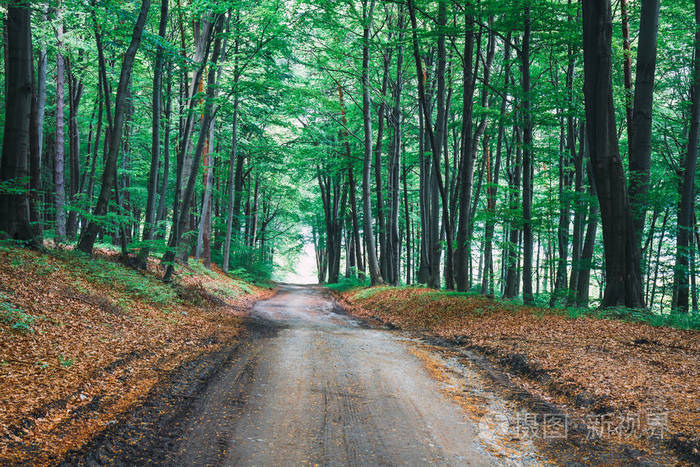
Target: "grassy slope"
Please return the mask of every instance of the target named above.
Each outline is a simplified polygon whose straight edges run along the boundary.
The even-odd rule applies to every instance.
[[[614,319],[601,319],[576,313],[560,312],[500,302],[478,296],[419,289],[378,287],[370,289],[352,289],[341,293],[352,313],[363,318],[381,321],[404,329],[438,335],[480,351],[518,376],[517,380],[525,387],[562,406],[567,406],[584,420],[601,413],[612,413],[616,415],[639,414],[644,426],[648,414],[668,412],[668,427],[665,437],[681,444],[681,450],[692,454],[700,439],[700,331],[651,326],[644,323]]]
[[[240,318],[250,304],[268,291],[225,275],[219,270],[210,271],[194,261],[186,268],[178,268],[178,278],[173,285],[163,284],[155,275],[159,273],[156,261],[150,261],[148,271],[141,273],[118,264],[115,252],[99,250],[94,259],[66,250],[51,250],[45,254],[3,247],[0,251],[0,410],[0,462],[27,458],[49,460],[72,448],[76,448],[146,394],[164,374],[197,355],[217,348],[235,339],[241,329]]]

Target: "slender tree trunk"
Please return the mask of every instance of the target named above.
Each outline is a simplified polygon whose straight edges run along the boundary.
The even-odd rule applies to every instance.
[[[363,196],[364,220],[364,233],[370,277],[372,285],[382,284],[383,280],[379,268],[373,232],[373,221],[370,190],[370,182],[372,147],[372,130],[369,74],[370,50],[370,35],[375,4],[375,0],[364,0],[363,7],[363,49],[362,72],[362,93],[364,140]]]
[[[55,240],[60,243],[66,239],[65,184],[65,122],[64,117],[65,99],[65,59],[61,51],[63,46],[63,22],[60,5],[59,7],[56,30],[57,30],[56,82],[56,149],[54,163],[55,219]]]
[[[344,140],[345,155],[347,160],[348,174],[349,193],[351,213],[353,242],[355,246],[356,264],[360,279],[364,277],[364,269],[362,256],[358,216],[357,217],[358,210],[356,196],[356,184],[354,176],[353,163],[349,140],[349,134],[347,130],[347,120],[342,87],[338,84],[337,89],[341,111],[341,120],[343,127],[342,133]]]
[[[680,186],[680,202],[677,219],[676,252],[676,262],[674,272],[675,303],[673,303],[673,308],[685,313],[689,312],[689,275],[695,252],[691,238],[694,227],[695,195],[695,182],[698,148],[698,135],[700,128],[700,0],[695,0],[695,21],[696,25],[695,44],[695,62],[694,77],[691,90],[691,116],[687,149],[683,163],[682,180]]]
[[[238,82],[239,76],[238,63],[239,41],[237,36],[234,43],[234,89],[232,127],[232,138],[231,155],[229,169],[229,183],[228,202],[226,235],[224,245],[224,255],[222,268],[224,272],[228,272],[230,260],[231,243],[235,224],[236,239],[240,231],[240,227],[238,219],[240,212],[240,199],[242,187],[243,169],[244,157],[238,153],[238,137],[239,97]]]
[[[30,168],[30,219],[37,237],[40,243],[43,235],[43,218],[40,205],[41,204],[40,195],[42,187],[41,173],[42,167],[42,153],[44,149],[43,136],[47,91],[47,51],[46,44],[42,40],[37,59],[37,76],[33,94],[31,129],[30,152],[29,162]],[[43,20],[48,21],[46,10],[42,14]]]
[[[174,214],[173,225],[168,244],[168,249],[162,260],[167,267],[162,281],[167,282],[171,281],[174,270],[174,261],[176,252],[190,216],[189,212],[194,196],[195,185],[204,148],[209,132],[210,125],[214,117],[214,96],[217,76],[216,67],[219,57],[222,39],[220,35],[223,25],[223,14],[216,17],[215,38],[211,61],[211,68],[209,69],[204,112],[192,163],[192,169],[189,174],[188,180],[183,195],[181,209]]]
[[[136,53],[138,49],[145,24],[151,0],[143,0],[137,20],[134,27],[130,44],[123,59],[115,103],[113,123],[110,133],[109,151],[105,161],[105,168],[102,179],[102,185],[99,197],[92,216],[98,219],[106,215],[111,194],[111,190],[115,187],[117,162],[127,104],[127,99],[131,73]],[[91,254],[97,235],[101,229],[100,222],[90,221],[83,231],[77,247],[81,251]],[[100,47],[100,67],[104,70],[104,58]],[[108,102],[110,93],[104,92]],[[96,30],[96,35],[101,34]],[[109,113],[109,104],[107,108]]]
[[[522,101],[523,135],[523,266],[522,270],[523,290],[523,303],[528,304],[534,304],[534,297],[532,291],[532,268],[533,246],[532,221],[532,201],[533,197],[532,180],[533,176],[532,153],[533,149],[531,103],[530,74],[530,36],[531,30],[530,7],[528,0],[524,7],[524,30],[521,55],[523,100]]]
[[[473,96],[474,90],[473,59],[474,37],[472,19],[470,15],[469,8],[465,8],[465,40],[463,56],[463,103],[462,110],[463,116],[461,158],[459,170],[459,211],[455,265],[456,286],[458,291],[466,291],[469,287],[467,264],[470,259],[470,253],[468,250],[468,234],[470,221],[472,189],[473,181],[474,157],[472,141],[473,128]]]
[[[68,77],[69,115],[69,129],[68,133],[69,141],[69,161],[70,171],[69,200],[71,205],[75,204],[77,200],[76,197],[80,191],[80,140],[78,120],[78,111],[83,92],[83,83],[73,74],[70,60],[66,60],[66,73]],[[66,227],[66,234],[68,238],[72,239],[76,237],[78,226],[78,217],[74,206],[69,212]]]
[[[649,308],[653,310],[654,307],[656,291],[658,283],[658,278],[660,262],[661,252],[665,237],[666,233],[666,227],[669,216],[670,218],[671,209],[666,209],[662,223],[661,232],[657,248],[656,255],[654,274],[652,284],[651,293],[649,301]]]
[[[164,51],[162,46],[158,44],[156,50],[152,91],[152,120],[151,161],[147,189],[147,197],[145,221],[143,236],[143,243],[138,258],[139,267],[144,268],[150,249],[150,243],[154,237],[157,215],[156,206],[157,184],[161,147],[161,140],[160,136],[162,107],[162,79],[164,63]],[[164,41],[167,30],[169,0],[162,0],[160,10],[159,37]]]
[[[517,265],[519,257],[519,251],[520,231],[517,227],[520,223],[520,219],[511,219],[509,226],[509,239],[507,245],[504,262],[506,269],[504,289],[504,298],[514,299],[518,294],[519,286]],[[522,169],[522,156],[520,140],[520,133],[517,123],[514,128],[515,152],[515,162],[514,166],[507,165],[509,172],[510,199],[509,206],[510,216],[514,218],[518,212],[520,192],[520,184]]]
[[[443,224],[446,235],[447,248],[446,257],[446,269],[449,274],[445,279],[447,288],[450,289],[454,287],[453,244],[451,222],[449,212],[449,204],[440,168],[440,162],[443,139],[442,134],[444,130],[444,108],[446,51],[445,46],[446,0],[439,0],[438,21],[440,31],[438,35],[437,88],[437,116],[435,126],[435,131],[433,130],[425,87],[425,76],[420,55],[417,33],[417,22],[413,0],[408,0],[408,6],[412,29],[412,39],[417,72],[419,97],[422,103],[422,108],[427,135],[432,147],[432,174],[434,186],[437,188],[431,208],[435,220],[432,224],[434,237],[439,237],[439,228],[436,233],[438,213],[439,209],[437,195],[439,194],[442,205]],[[428,286],[435,288],[440,288],[439,273],[439,262],[441,248],[439,238],[434,238],[434,249],[430,254],[432,272]]]
[[[382,277],[390,283],[392,280],[392,275],[390,271],[390,266],[391,262],[389,250],[389,242],[388,238],[382,175],[382,153],[384,134],[386,106],[385,100],[388,83],[389,67],[391,58],[387,50],[384,55],[383,78],[380,92],[381,96],[381,101],[378,106],[377,133],[377,139],[375,147],[375,162],[374,166],[375,178],[375,190],[377,201],[377,220],[379,240],[379,258],[380,272]]]
[[[170,61],[168,73],[168,81],[166,94],[167,98],[165,113],[165,132],[163,142],[163,168],[162,181],[160,189],[160,195],[157,212],[157,221],[164,221],[166,216],[165,212],[166,198],[168,187],[170,164],[170,140],[171,126],[172,104],[172,63]],[[159,233],[159,237],[163,236],[162,228]]]
[[[404,21],[404,8],[400,5],[398,15],[398,22],[397,27],[399,31],[397,48],[396,77],[394,89],[393,117],[394,129],[392,143],[392,154],[390,162],[391,196],[390,223],[391,227],[389,232],[393,274],[391,280],[392,285],[398,285],[400,281],[400,274],[401,252],[399,224],[400,188],[400,169],[403,163],[402,158],[402,122],[401,97],[403,82],[403,53]],[[406,203],[406,224],[407,228],[406,241],[410,242],[409,218]],[[404,196],[406,196],[406,181],[404,172]],[[407,256],[407,261],[411,260]],[[408,267],[410,271],[410,262]]]

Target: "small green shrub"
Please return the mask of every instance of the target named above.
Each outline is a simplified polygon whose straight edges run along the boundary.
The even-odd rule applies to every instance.
[[[205,275],[213,279],[219,279],[219,275],[215,272],[205,267],[203,263],[196,259],[193,258],[188,260],[188,267],[195,273],[199,275]]]
[[[9,325],[12,329],[21,333],[30,333],[34,332],[33,325],[37,318],[27,313],[20,309],[15,307],[12,303],[5,301],[6,297],[0,293],[0,305],[0,322]]]
[[[62,352],[58,357],[58,360],[61,365],[62,366],[67,368],[71,367],[74,363],[73,359],[64,355]]]
[[[325,284],[326,287],[337,292],[344,292],[351,289],[363,287],[370,287],[369,279],[361,280],[354,276],[348,277],[341,277],[337,283],[329,283]]]

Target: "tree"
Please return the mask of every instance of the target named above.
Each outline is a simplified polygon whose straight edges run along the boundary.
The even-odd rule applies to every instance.
[[[362,82],[362,95],[364,142],[364,162],[362,195],[364,215],[364,234],[367,251],[367,261],[372,285],[378,285],[384,282],[379,269],[372,226],[373,220],[370,193],[370,183],[372,147],[372,129],[371,104],[369,84],[370,36],[375,4],[375,0],[363,0],[363,11],[362,15],[363,27],[363,35]]]
[[[672,308],[687,313],[689,309],[690,276],[691,266],[695,251],[691,240],[694,228],[695,194],[695,183],[698,148],[698,134],[700,130],[700,0],[695,0],[695,67],[692,73],[691,90],[691,107],[687,148],[682,167],[682,177],[680,185],[680,201],[678,211],[676,241],[676,262],[674,272],[674,297]]]
[[[148,196],[146,207],[145,224],[143,234],[144,244],[139,253],[138,261],[140,267],[144,267],[150,250],[149,244],[153,239],[155,231],[155,222],[157,218],[156,206],[157,182],[161,149],[161,130],[162,96],[161,92],[164,63],[164,51],[160,43],[157,47],[154,66],[152,110],[152,129],[151,152],[151,161],[148,182]],[[158,34],[161,40],[165,39],[168,23],[168,12],[169,0],[161,0],[159,30]]]
[[[37,248],[38,243],[30,223],[29,214],[29,173],[30,121],[32,102],[32,80],[33,74],[32,51],[32,39],[30,19],[30,3],[17,0],[8,5],[6,24],[6,79],[5,120],[2,153],[0,164],[0,235],[6,238],[25,242]]]
[[[612,14],[609,0],[583,0],[584,87],[587,137],[589,152],[602,219],[606,272],[606,286],[602,305],[607,307],[620,306],[644,308],[644,300],[642,294],[640,261],[638,243],[635,238],[633,218],[627,192],[626,182],[617,140],[611,76],[612,64],[611,56]]]
[[[637,242],[641,244],[647,208],[647,201],[649,194],[649,181],[651,162],[652,119],[652,109],[657,50],[657,39],[659,15],[659,0],[643,0],[641,10],[639,39],[632,119],[629,123],[631,139],[629,143],[629,169],[630,173],[629,190],[630,202],[634,218],[634,226]]]

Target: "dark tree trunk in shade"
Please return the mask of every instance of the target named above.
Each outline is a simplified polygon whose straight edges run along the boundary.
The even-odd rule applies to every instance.
[[[155,223],[157,219],[156,200],[158,188],[157,183],[160,162],[161,144],[162,85],[162,79],[164,64],[164,54],[163,47],[158,43],[156,50],[156,54],[153,73],[154,73],[152,89],[152,117],[151,126],[152,130],[151,147],[151,158],[147,189],[147,197],[144,229],[143,230],[143,244],[139,252],[138,261],[140,267],[144,267],[150,250],[150,243],[154,239]],[[164,41],[167,30],[169,0],[162,0],[160,9],[159,38]]]
[[[30,132],[30,155],[29,159],[30,171],[30,219],[37,237],[41,239],[43,232],[43,220],[40,195],[42,187],[41,175],[42,171],[42,154],[44,150],[43,138],[46,102],[47,98],[47,46],[42,40],[37,59],[37,68],[35,84],[32,95],[32,108]],[[45,11],[42,15],[44,20],[48,21]]]
[[[533,149],[533,128],[531,110],[530,65],[530,45],[531,25],[529,0],[527,0],[524,9],[524,30],[521,53],[522,89],[523,98],[522,103],[523,137],[523,264],[522,269],[523,303],[528,304],[534,304],[534,299],[532,285],[533,236],[532,227],[532,207],[533,191],[532,187],[533,175],[532,153]]]
[[[695,193],[695,182],[698,148],[698,136],[700,129],[700,0],[695,0],[695,23],[696,27],[695,42],[695,64],[691,92],[691,113],[687,148],[682,167],[682,177],[680,185],[680,201],[677,218],[676,251],[676,263],[674,271],[674,299],[673,308],[683,312],[689,312],[689,277],[694,260],[695,250],[691,237],[694,229]]]
[[[30,174],[29,160],[30,142],[30,124],[32,104],[33,80],[32,41],[30,15],[31,11],[27,6],[13,5],[8,7],[6,21],[6,53],[5,60],[6,66],[5,83],[6,87],[5,110],[5,121],[3,138],[2,157],[0,161],[0,180],[22,189],[17,192],[0,193],[0,236],[29,243],[35,247],[40,246],[30,223],[29,190],[28,182]]]
[[[473,60],[474,36],[472,19],[469,13],[465,13],[465,41],[463,53],[463,99],[462,114],[463,112],[461,159],[459,169],[459,214],[457,232],[457,241],[455,259],[455,274],[457,291],[466,291],[469,285],[467,264],[470,259],[470,253],[467,249],[470,217],[474,164],[474,157],[472,141],[473,127],[472,119],[473,113],[473,95],[474,91]]]
[[[657,51],[657,41],[660,0],[641,0],[640,26],[637,52],[634,100],[629,131],[631,138],[629,144],[629,197],[634,219],[634,227],[637,244],[641,245],[646,215],[649,193],[649,181],[651,162],[652,110]]]
[[[617,140],[611,76],[612,67],[611,56],[612,22],[611,6],[609,0],[585,0],[583,4],[584,88],[588,150],[601,213],[605,254],[606,282],[602,307],[623,306],[634,308],[644,308],[644,299],[642,293],[639,247],[635,237],[633,217],[628,197],[625,176]]]

